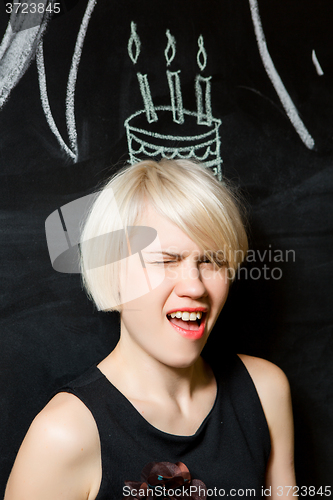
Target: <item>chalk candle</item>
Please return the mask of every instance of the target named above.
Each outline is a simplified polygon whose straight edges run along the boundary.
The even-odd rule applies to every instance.
[[[179,74],[180,74],[180,70],[172,72],[168,70],[166,72],[170,93],[171,104],[174,122],[180,124],[184,123],[184,112],[182,99],[181,86]],[[175,38],[171,35],[169,30],[167,28],[166,34],[168,41],[164,54],[166,59],[167,66],[169,66],[173,60],[175,56],[176,52],[176,43]]]
[[[212,123],[213,118],[212,114],[211,97],[211,82],[210,84],[211,77],[204,77],[200,74],[196,76],[195,83],[195,90],[197,105],[197,123],[210,126]],[[199,49],[197,55],[197,63],[201,72],[205,69],[207,62],[207,55],[204,46],[204,42],[201,34],[198,39],[198,45]]]
[[[150,123],[157,121],[158,117],[155,110],[152,98],[148,79],[148,75],[137,72],[137,76],[139,84],[140,91],[142,96],[145,109],[147,120]],[[134,64],[136,64],[140,53],[141,43],[138,35],[136,31],[136,24],[133,22],[131,22],[131,35],[128,42],[128,52],[129,56]]]
[[[134,113],[125,120],[125,125],[130,158],[129,162],[133,164],[140,161],[140,154],[150,157],[175,158],[194,158],[203,163],[208,168],[212,169],[218,180],[222,180],[222,174],[221,165],[223,161],[221,157],[219,130],[221,123],[220,119],[213,118],[210,99],[211,77],[205,78],[200,75],[196,77],[195,87],[197,100],[197,111],[190,111],[183,108],[179,71],[171,71],[167,69],[166,74],[170,91],[171,105],[154,107],[150,93],[147,75],[138,74],[139,83],[141,82],[141,91],[146,107]],[[132,22],[131,27],[132,35],[128,43],[128,54],[135,65],[140,51],[140,41],[136,33],[136,25]],[[175,129],[175,133],[162,133],[159,127],[153,121],[157,122],[157,114],[161,113],[165,116],[173,117],[172,123],[180,124]],[[172,63],[176,53],[176,45],[175,38],[166,30],[168,42],[164,52],[167,67]],[[200,70],[204,71],[207,57],[203,45],[203,38],[201,35],[198,40],[199,48],[197,59]]]

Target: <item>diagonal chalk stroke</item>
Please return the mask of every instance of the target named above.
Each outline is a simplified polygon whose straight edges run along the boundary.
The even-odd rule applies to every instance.
[[[29,67],[34,57],[37,46],[43,35],[49,19],[44,13],[40,16],[40,24],[36,26],[25,29],[25,24],[29,22],[28,18],[25,14],[17,15],[12,13],[7,28],[0,45],[0,109],[8,99],[12,91]],[[12,23],[18,29],[13,32]]]
[[[5,33],[1,42],[0,49],[0,63],[2,67],[2,63],[1,62],[4,55],[8,49],[10,42],[10,41],[13,36],[14,35],[12,29],[11,24],[9,21],[5,32]]]
[[[54,120],[51,110],[48,97],[47,90],[46,78],[44,61],[43,46],[43,40],[40,40],[36,53],[36,60],[38,76],[40,92],[41,101],[43,110],[48,124],[51,130],[56,137],[58,141],[61,148],[75,161],[76,159],[76,155],[67,145],[62,138]]]
[[[144,104],[147,120],[149,124],[158,120],[158,117],[155,111],[150,89],[149,85],[148,76],[147,74],[142,74],[138,71],[137,76],[138,80],[140,89]]]
[[[74,107],[75,103],[75,88],[77,77],[78,68],[80,61],[84,41],[91,15],[98,0],[89,0],[82,21],[77,38],[68,79],[66,98],[66,120],[67,128],[70,144],[70,149],[75,153],[76,161],[78,157],[77,134],[76,128]]]
[[[265,70],[273,85],[284,108],[287,115],[299,136],[308,149],[314,149],[315,141],[309,133],[300,117],[298,112],[281,79],[275,67],[268,50],[264,33],[261,22],[257,0],[249,0],[250,9],[259,51]]]
[[[324,73],[320,64],[317,57],[315,50],[313,48],[312,53],[312,61],[315,67],[317,74],[320,76],[324,75]]]

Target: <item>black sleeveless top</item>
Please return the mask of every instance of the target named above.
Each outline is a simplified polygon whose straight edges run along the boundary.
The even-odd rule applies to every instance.
[[[91,412],[96,422],[100,437],[102,465],[102,480],[96,500],[118,500],[135,497],[140,500],[145,498],[144,490],[139,488],[147,476],[147,465],[157,461],[154,470],[165,489],[149,489],[154,492],[156,500],[170,497],[170,485],[181,484],[181,480],[172,481],[172,474],[165,473],[165,465],[160,462],[169,462],[169,473],[171,465],[180,462],[186,465],[192,479],[187,479],[175,494],[175,498],[182,499],[189,498],[189,484],[196,485],[203,484],[195,480],[201,480],[206,488],[207,498],[219,498],[223,496],[261,498],[266,467],[270,451],[270,438],[267,424],[259,398],[252,380],[246,368],[238,356],[232,355],[227,363],[223,362],[223,368],[212,367],[217,381],[217,396],[213,407],[193,436],[174,435],[159,430],[146,421],[122,393],[115,388],[95,365],[84,374],[59,391],[73,393],[84,403]],[[204,498],[203,490],[192,486],[192,499]],[[137,490],[137,495],[130,496],[129,484]],[[175,465],[173,475],[180,471]],[[152,466],[148,465],[148,476]],[[149,482],[155,481],[150,477]]]

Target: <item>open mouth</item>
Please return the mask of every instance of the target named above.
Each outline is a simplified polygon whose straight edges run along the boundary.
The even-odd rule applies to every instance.
[[[180,317],[174,316],[168,313],[167,317],[170,322],[175,325],[186,330],[198,330],[200,326],[203,319],[201,314],[200,313],[200,317],[196,317],[194,320],[188,320],[184,319],[184,320]]]
[[[189,312],[179,311],[167,314],[167,318],[173,327],[183,336],[193,338],[199,338],[203,335],[205,326],[206,312],[198,311],[193,312],[189,313]]]

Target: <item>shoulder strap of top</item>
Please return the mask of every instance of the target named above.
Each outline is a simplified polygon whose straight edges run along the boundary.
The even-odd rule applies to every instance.
[[[237,415],[239,424],[247,441],[249,449],[255,461],[268,460],[271,448],[270,436],[267,422],[261,402],[253,380],[244,364],[237,354],[231,354],[223,360],[223,371],[219,370],[218,373],[221,390],[228,393],[235,415]]]

